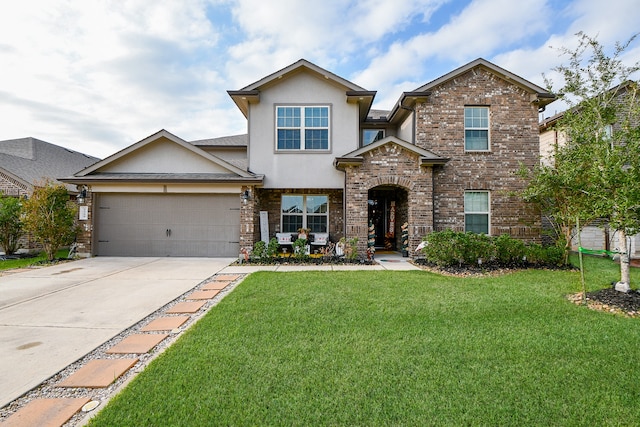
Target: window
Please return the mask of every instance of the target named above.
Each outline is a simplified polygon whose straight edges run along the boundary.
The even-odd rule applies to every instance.
[[[489,151],[489,107],[465,107],[464,112],[465,140],[465,151]]]
[[[363,132],[363,141],[362,145],[365,146],[382,139],[384,138],[385,134],[384,130],[370,129],[364,129]]]
[[[297,232],[299,228],[310,228],[312,233],[326,233],[328,229],[328,196],[324,195],[283,195],[281,203],[282,225],[282,232],[289,232],[293,233]]]
[[[489,234],[489,191],[467,191],[464,195],[465,228],[465,231],[469,232]]]
[[[329,107],[323,106],[302,107],[296,106],[283,106],[276,109],[276,144],[277,150],[329,150]]]

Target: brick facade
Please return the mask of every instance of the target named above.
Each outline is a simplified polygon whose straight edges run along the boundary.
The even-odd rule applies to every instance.
[[[415,248],[426,234],[433,230],[433,212],[432,197],[433,193],[432,174],[432,167],[420,165],[420,156],[392,142],[386,144],[364,154],[362,164],[358,166],[349,166],[345,168],[346,178],[346,238],[358,237],[358,251],[362,253],[366,250],[368,230],[368,206],[369,190],[377,188],[397,188],[399,193],[396,220],[395,237],[400,238],[400,226],[407,221],[409,225],[409,248]],[[406,203],[403,196],[406,193]],[[396,247],[400,247],[398,240]]]
[[[490,190],[490,235],[507,234],[528,241],[540,241],[541,216],[534,207],[518,198],[517,192],[527,185],[517,173],[522,164],[531,170],[539,161],[538,106],[531,102],[530,93],[482,68],[475,68],[432,89],[427,101],[416,106],[416,145],[450,159],[446,165],[434,171],[434,229],[438,231],[446,229],[464,231],[464,190]],[[464,150],[464,106],[489,106],[490,151],[469,153]]]
[[[269,238],[275,237],[275,234],[281,231],[281,198],[283,194],[314,195],[328,195],[329,210],[328,229],[330,241],[337,242],[344,234],[344,214],[343,191],[334,189],[298,189],[294,190],[280,189],[259,189],[256,193],[256,198],[259,209],[257,209],[254,224],[259,224],[259,211],[268,211]],[[256,242],[260,240],[260,231],[258,225],[253,231],[253,241]]]

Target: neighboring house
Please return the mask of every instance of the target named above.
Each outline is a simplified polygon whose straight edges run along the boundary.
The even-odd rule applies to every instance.
[[[0,190],[4,195],[20,197],[29,196],[33,191],[34,187],[48,180],[61,184],[57,179],[69,175],[98,161],[100,159],[59,146],[34,138],[24,138],[0,141]],[[76,186],[65,183],[71,195],[76,195]]]
[[[33,138],[24,138],[0,141],[0,190],[3,195],[15,197],[28,197],[32,194],[35,187],[49,181],[61,184],[57,178],[69,175],[98,161],[100,159]],[[26,236],[21,238],[20,247],[27,250],[36,249],[37,245]],[[65,184],[72,198],[76,198],[77,190],[75,185]]]
[[[513,194],[527,184],[516,174],[521,164],[533,168],[539,161],[538,112],[556,98],[544,89],[480,58],[410,92],[404,92],[391,111],[370,110],[376,94],[303,59],[239,90],[227,92],[248,120],[248,135],[189,142],[163,130],[63,180],[88,189],[86,228],[78,251],[84,255],[213,256],[237,256],[242,249],[251,249],[257,240],[308,228],[312,235],[328,233],[330,240],[357,238],[360,251],[366,248],[369,222],[375,226],[376,246],[400,250],[401,226],[408,223],[410,249],[415,248],[427,233],[448,228],[498,235],[504,233],[528,241],[540,241],[541,214]]]
[[[552,165],[555,151],[566,143],[566,135],[558,128],[558,124],[564,115],[564,111],[544,120],[539,124],[540,134],[540,141],[541,163],[548,165]],[[598,220],[582,228],[580,235],[580,240],[583,248],[597,250],[614,250],[618,245],[618,240],[614,230],[610,230],[605,220]],[[631,258],[640,258],[640,233],[633,236],[629,236],[630,242],[630,247],[629,249]],[[610,90],[617,95],[624,95],[631,81],[627,81],[616,87]],[[602,130],[610,135],[618,124],[612,123]],[[572,250],[578,250],[579,240],[577,235],[573,238],[572,245]]]

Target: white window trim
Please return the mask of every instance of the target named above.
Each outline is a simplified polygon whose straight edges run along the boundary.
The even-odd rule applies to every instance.
[[[489,106],[477,105],[464,105],[463,116],[464,140],[464,152],[476,152],[483,153],[491,151],[491,110]],[[487,127],[466,127],[465,122],[464,111],[468,108],[483,108],[487,110]],[[487,148],[479,150],[471,149],[467,149],[466,132],[468,130],[487,130]]]
[[[465,232],[467,232],[466,227],[466,214],[487,214],[487,231],[486,235],[490,236],[491,234],[492,215],[491,214],[491,192],[488,190],[465,190],[463,197],[463,202],[465,202],[466,197],[465,197],[467,193],[487,193],[487,204],[488,210],[487,212],[481,211],[467,211],[466,203],[463,203],[464,225]]]
[[[290,193],[281,195],[280,212],[280,230],[284,230],[284,226],[283,215],[293,215],[302,216],[302,228],[309,228],[307,218],[309,216],[325,216],[327,219],[326,223],[327,228],[326,233],[330,232],[329,231],[330,222],[330,199],[328,194],[306,194]],[[302,214],[285,214],[282,210],[282,198],[286,196],[303,196]],[[327,210],[326,214],[311,214],[307,213],[307,197],[320,197],[322,196],[327,198]],[[281,232],[288,233],[293,233],[296,231],[291,231],[287,232],[283,231]],[[312,231],[311,233],[317,233]]]
[[[296,153],[300,152],[315,153],[320,152],[325,153],[331,151],[331,134],[332,116],[331,105],[313,104],[306,105],[302,104],[280,104],[275,105],[274,136],[274,146],[275,152],[283,153],[281,152]],[[310,127],[309,129],[319,130],[326,129],[327,131],[327,149],[305,149],[305,142],[305,118],[304,114],[305,108],[327,108],[328,112],[328,127]],[[278,129],[300,129],[300,149],[282,149],[278,148]],[[300,120],[301,122],[299,127],[278,127],[278,108],[300,108],[301,112]]]

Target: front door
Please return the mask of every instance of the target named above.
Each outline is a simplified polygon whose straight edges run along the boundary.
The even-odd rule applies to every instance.
[[[369,191],[368,204],[368,214],[369,224],[373,224],[375,232],[375,249],[394,250],[398,250],[398,232],[399,228],[398,219],[398,209],[401,203],[407,196],[403,197],[404,191],[400,188],[389,187],[391,188],[376,188]]]

